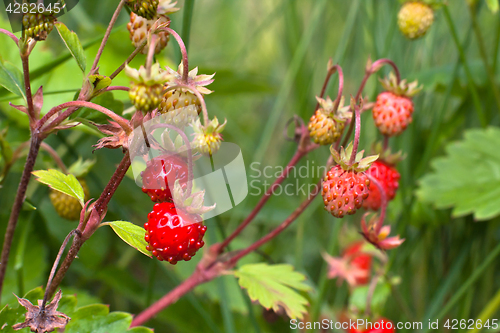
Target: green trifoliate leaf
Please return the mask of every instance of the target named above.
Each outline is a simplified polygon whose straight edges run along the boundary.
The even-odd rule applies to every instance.
[[[47,170],[41,170],[32,172],[35,177],[37,177],[37,181],[47,185],[53,189],[61,192],[75,198],[80,201],[80,203],[83,207],[84,203],[84,193],[83,189],[81,185],[74,175],[71,174],[67,175],[57,170],[53,169]]]
[[[126,243],[140,252],[147,256],[152,257],[152,253],[146,249],[147,244],[144,238],[145,234],[145,229],[130,222],[124,221],[116,221],[112,222],[106,222],[101,225],[109,225],[118,236]]]
[[[427,174],[419,181],[420,185],[416,194],[421,201],[431,203],[438,209],[453,208],[453,216],[457,217],[472,214],[476,220],[488,220],[500,214],[500,149],[500,129],[496,127],[492,127],[485,129],[473,129],[465,132],[465,138],[461,141],[449,144],[446,148],[447,155],[433,160],[431,164],[434,171]]]
[[[304,283],[305,277],[304,275],[293,270],[293,266],[285,264],[274,265],[270,265],[263,263],[245,265],[239,268],[234,274],[239,280],[239,285],[247,290],[252,301],[258,301],[264,308],[278,311],[281,306],[290,318],[295,319],[295,318],[302,319],[306,310],[306,306],[309,302],[295,290],[307,291],[311,288]]]

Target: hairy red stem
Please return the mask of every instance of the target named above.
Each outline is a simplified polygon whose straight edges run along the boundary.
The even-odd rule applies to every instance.
[[[26,95],[28,111],[28,113],[30,120],[30,126],[32,130],[37,120],[35,116],[35,114],[31,89],[29,70],[29,54],[21,54],[21,58],[22,62],[24,79],[24,83]]]
[[[111,31],[119,15],[121,10],[125,4],[126,0],[121,0],[118,5],[111,19],[104,36],[96,56],[93,63],[91,70],[91,72],[96,69],[101,56],[103,52],[105,46],[111,33]]]
[[[189,71],[188,60],[188,56],[186,47],[182,39],[178,33],[172,29],[167,27],[162,27],[157,30],[164,30],[171,34],[176,40],[178,43],[182,56],[183,65],[183,69],[182,82],[186,84],[188,84],[188,77]]]
[[[209,281],[199,274],[195,273],[185,280],[175,288],[165,295],[160,299],[145,310],[133,318],[130,328],[141,325],[146,322],[157,314],[165,308],[174,303],[184,295],[195,288],[197,286],[205,282]],[[216,277],[214,276],[212,279]]]
[[[30,148],[16,195],[9,219],[6,231],[5,233],[3,246],[0,261],[0,298],[1,294],[11,247],[21,208],[24,202],[27,188],[34,166],[40,148],[41,140],[35,132],[31,137]]]
[[[64,103],[52,108],[39,122],[38,128],[40,129],[47,121],[51,117],[58,112],[64,109],[72,107],[87,107],[93,109],[102,113],[106,115],[115,121],[127,132],[132,132],[133,128],[129,124],[128,120],[118,115],[112,111],[104,107],[94,103],[90,102],[77,100]],[[73,108],[67,110],[58,116],[58,117],[45,127],[43,129],[44,132],[46,132],[57,126],[73,112],[77,111],[77,108]]]
[[[373,177],[368,173],[364,173],[369,179],[378,189],[381,195],[381,211],[379,219],[375,230],[377,235],[379,234],[384,222],[386,214],[387,204],[388,206],[387,195],[385,189],[384,189],[378,180]]]
[[[257,241],[247,248],[239,252],[229,260],[229,266],[236,264],[238,260],[239,260],[248,254],[252,252],[261,246],[275,237],[288,227],[292,223],[296,220],[309,205],[320,192],[321,184],[321,180],[315,187],[307,199],[285,220],[275,229],[271,232]]]
[[[339,85],[338,94],[334,102],[335,107],[334,110],[336,110],[337,109],[339,104],[342,97],[343,91],[344,79],[343,72],[341,66],[337,64],[337,65],[332,66],[329,70],[326,77],[319,97],[323,98],[330,79],[332,75],[338,71],[339,77]],[[316,111],[319,107],[319,101],[316,105],[315,109]]]
[[[122,160],[111,178],[98,199],[95,203],[94,207],[101,218],[105,218],[103,216],[108,204],[125,175],[131,164],[129,154],[127,151]],[[82,238],[76,236],[73,240],[71,247],[48,289],[48,296],[51,297],[61,282],[79,251],[84,242]]]
[[[359,107],[356,104],[354,107],[353,114],[355,118],[355,135],[354,139],[352,152],[350,158],[349,165],[353,165],[355,161],[357,152],[358,150],[360,134],[361,127],[361,123]]]
[[[280,175],[268,189],[261,198],[255,207],[245,219],[232,234],[227,237],[221,244],[219,251],[222,252],[234,238],[240,234],[256,216],[260,211],[265,204],[271,197],[275,190],[288,176],[290,172],[306,153],[298,148],[294,155],[286,167]]]
[[[17,46],[18,44],[19,39],[12,33],[4,29],[1,29],[0,27],[0,33],[2,33],[6,35],[12,39],[16,44]]]

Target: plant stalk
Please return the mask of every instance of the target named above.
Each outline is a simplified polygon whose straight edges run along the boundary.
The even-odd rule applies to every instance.
[[[126,152],[122,160],[98,199],[95,203],[94,208],[101,218],[103,218],[107,209],[108,204],[125,175],[131,164],[128,152]],[[83,238],[75,237],[73,240],[71,247],[48,289],[48,294],[51,298],[59,284],[60,284],[84,242]]]
[[[41,143],[41,140],[36,133],[33,133],[30,142],[30,148],[16,195],[5,234],[0,261],[0,299],[9,257],[11,247],[20,212],[24,202],[27,188],[39,151]]]

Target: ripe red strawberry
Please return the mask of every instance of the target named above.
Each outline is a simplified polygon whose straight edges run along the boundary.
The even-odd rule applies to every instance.
[[[374,323],[373,322],[373,327],[369,329],[365,330],[359,329],[354,329],[350,328],[348,333],[392,333],[396,332],[394,324],[389,320],[385,318],[381,318]],[[379,327],[380,328],[375,328],[375,327]]]
[[[366,273],[362,276],[360,275],[356,277],[356,285],[365,285],[369,283],[370,277],[370,273],[372,261],[372,256],[361,251],[364,241],[359,241],[354,243],[349,246],[344,250],[343,257],[350,260],[351,267],[352,266],[361,272]]]
[[[167,202],[155,204],[152,212],[148,213],[148,222],[143,225],[146,230],[145,240],[149,244],[146,248],[160,261],[167,261],[173,265],[182,260],[189,261],[204,244],[203,237],[206,231],[206,227],[202,223],[203,221],[200,215],[187,213],[184,209],[176,208],[175,204]]]
[[[368,187],[370,182],[364,173],[351,170],[345,170],[339,165],[337,165],[331,169],[324,178],[322,192],[325,208],[327,210],[335,217],[341,218],[346,214],[352,215],[362,206],[363,202],[368,196]]]
[[[352,215],[362,206],[363,202],[368,196],[368,187],[370,183],[369,179],[364,173],[369,167],[371,163],[377,159],[379,155],[362,158],[362,151],[357,154],[355,159],[352,164],[350,160],[353,148],[352,143],[345,149],[342,146],[340,155],[332,146],[330,150],[337,165],[333,167],[329,170],[322,183],[322,193],[325,209],[338,218],[342,218],[347,214]]]
[[[385,191],[387,200],[389,201],[393,199],[399,186],[400,175],[394,166],[391,165],[382,161],[375,161],[366,172],[378,181]],[[376,210],[380,209],[382,203],[381,200],[381,194],[377,186],[373,183],[368,186],[369,196],[363,203],[363,207],[366,209]]]
[[[182,158],[176,155],[163,155],[154,158],[147,162],[147,168],[141,173],[143,184],[142,191],[148,194],[153,202],[159,202],[172,201],[172,191],[175,180],[178,179],[181,187],[185,188],[188,181],[188,165]]]
[[[417,81],[407,84],[404,79],[398,84],[396,77],[391,73],[389,77],[381,82],[386,91],[378,95],[372,114],[376,125],[382,134],[389,136],[395,136],[402,133],[412,121],[412,115],[414,111],[414,107],[411,97],[422,89],[417,87]]]

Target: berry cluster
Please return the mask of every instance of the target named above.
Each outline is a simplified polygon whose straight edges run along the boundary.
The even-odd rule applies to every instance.
[[[174,203],[174,191],[185,191],[188,183],[189,174],[187,162],[181,157],[174,155],[162,155],[149,161],[145,170],[141,173],[143,184],[142,191],[147,194],[155,204],[152,212],[148,213],[148,221],[143,225],[146,231],[145,239],[148,244],[147,248],[160,261],[165,260],[174,265],[181,260],[189,261],[204,244],[203,239],[206,230],[201,217],[188,207],[183,207],[182,202]],[[176,181],[179,186],[174,189]]]

